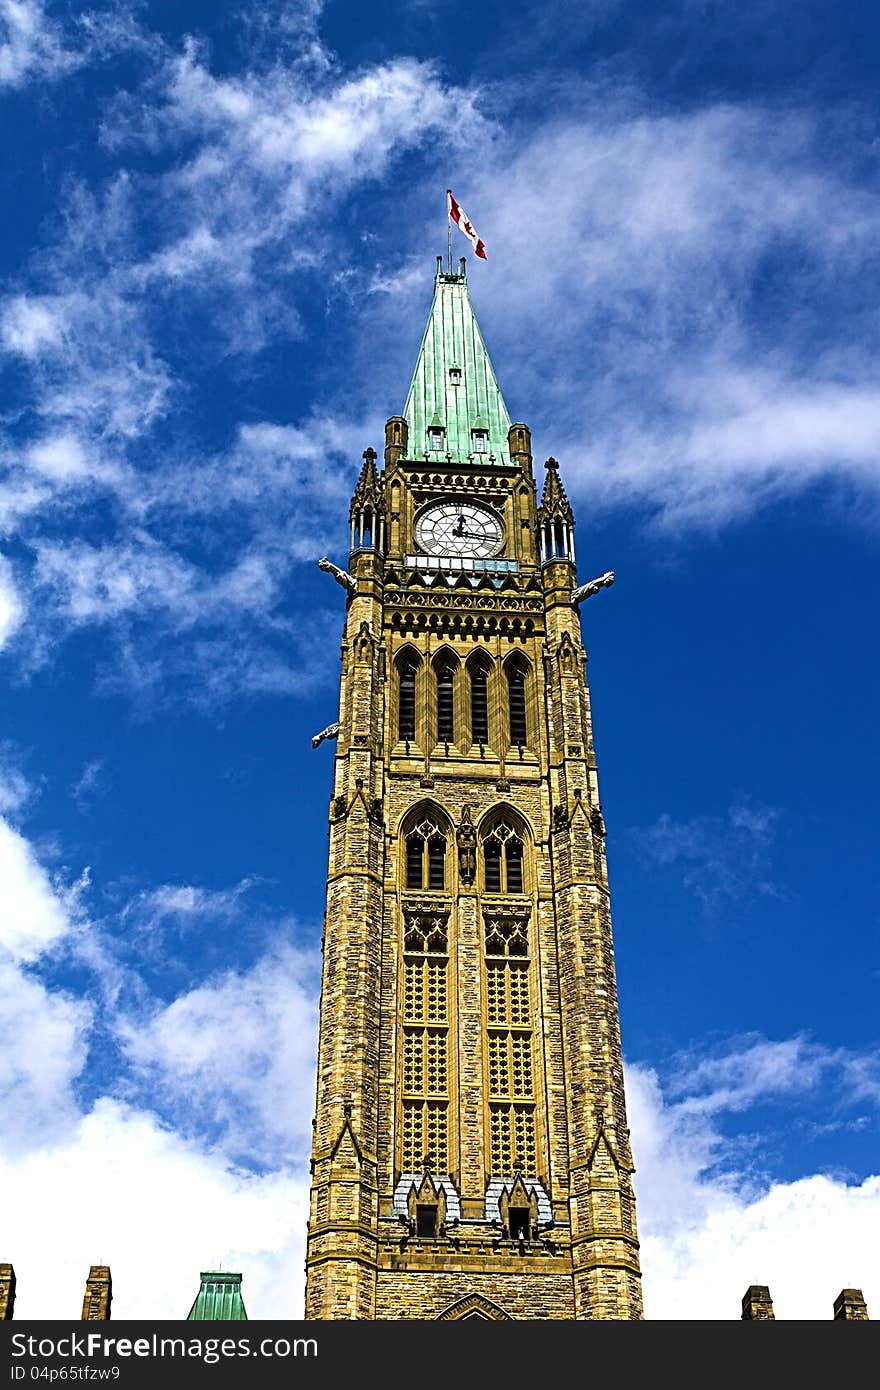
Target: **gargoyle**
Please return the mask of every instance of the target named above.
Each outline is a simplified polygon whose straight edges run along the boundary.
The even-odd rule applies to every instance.
[[[574,608],[583,601],[597,593],[603,588],[611,586],[615,580],[615,575],[613,571],[609,571],[573,590],[571,594],[571,604]]]
[[[357,593],[357,581],[350,573],[337,566],[326,557],[322,557],[318,562],[319,568],[323,571],[330,573],[337,583],[341,585],[348,593],[353,594]]]
[[[311,741],[311,745],[313,749],[318,747],[323,741],[337,738],[340,731],[340,722],[337,721],[324,729],[314,736]]]

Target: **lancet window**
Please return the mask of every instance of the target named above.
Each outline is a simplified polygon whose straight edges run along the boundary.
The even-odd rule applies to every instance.
[[[507,663],[505,670],[508,693],[509,741],[512,746],[524,747],[527,742],[526,690],[527,668],[520,659],[514,659]]]
[[[427,816],[407,833],[405,842],[406,864],[406,889],[424,890],[443,890],[445,886],[446,839],[437,824]]]
[[[472,743],[482,745],[489,744],[488,703],[488,666],[482,659],[469,666],[470,687],[471,731]]]
[[[398,738],[402,741],[414,741],[416,736],[416,686],[419,661],[413,652],[406,652],[398,661]]]
[[[455,682],[455,661],[447,655],[439,659],[436,668],[437,717],[437,742],[447,744],[455,742],[454,692]]]
[[[524,890],[524,876],[523,867],[524,847],[523,842],[511,823],[505,819],[494,824],[483,840],[484,890],[488,893],[522,894]]]

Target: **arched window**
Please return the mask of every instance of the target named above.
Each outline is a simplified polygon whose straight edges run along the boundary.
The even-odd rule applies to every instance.
[[[507,820],[501,820],[494,825],[483,841],[484,867],[484,888],[486,893],[522,894],[524,890],[523,856],[524,852],[523,841]]]
[[[524,747],[527,741],[526,698],[526,669],[524,664],[517,659],[508,663],[506,670],[508,693],[509,723],[509,741],[512,746]]]
[[[488,665],[481,660],[471,665],[469,672],[470,680],[471,728],[472,743],[483,745],[489,744],[488,709]]]
[[[436,668],[437,692],[437,742],[449,744],[455,741],[454,699],[455,661],[447,655],[439,659]]]
[[[439,828],[433,821],[426,817],[408,832],[406,839],[406,889],[420,889],[443,890],[445,886],[445,872],[446,840]]]
[[[416,734],[416,681],[419,662],[414,653],[408,651],[400,659],[398,665],[399,692],[398,699],[398,738],[402,741],[414,741]]]

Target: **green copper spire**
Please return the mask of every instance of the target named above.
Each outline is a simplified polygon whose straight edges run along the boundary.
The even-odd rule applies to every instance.
[[[408,455],[413,458],[422,458],[426,452],[444,460],[447,453],[457,462],[472,461],[510,467],[508,436],[511,421],[469,299],[464,258],[458,274],[445,274],[439,257],[433,301],[404,411],[409,431]]]
[[[248,1320],[241,1293],[242,1273],[202,1272],[200,1289],[186,1320]]]

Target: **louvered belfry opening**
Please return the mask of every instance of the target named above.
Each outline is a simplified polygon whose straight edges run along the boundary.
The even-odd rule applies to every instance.
[[[517,663],[510,666],[507,671],[507,677],[509,701],[509,732],[511,745],[522,747],[527,743],[527,731],[525,690],[526,674],[522,666]]]
[[[402,741],[414,741],[416,733],[416,682],[418,663],[414,657],[406,657],[399,667],[398,737]]]
[[[470,672],[472,743],[486,746],[489,742],[488,719],[488,674],[484,665],[480,664],[473,667]]]
[[[454,743],[454,666],[450,660],[442,661],[437,672],[437,742],[442,743]]]

